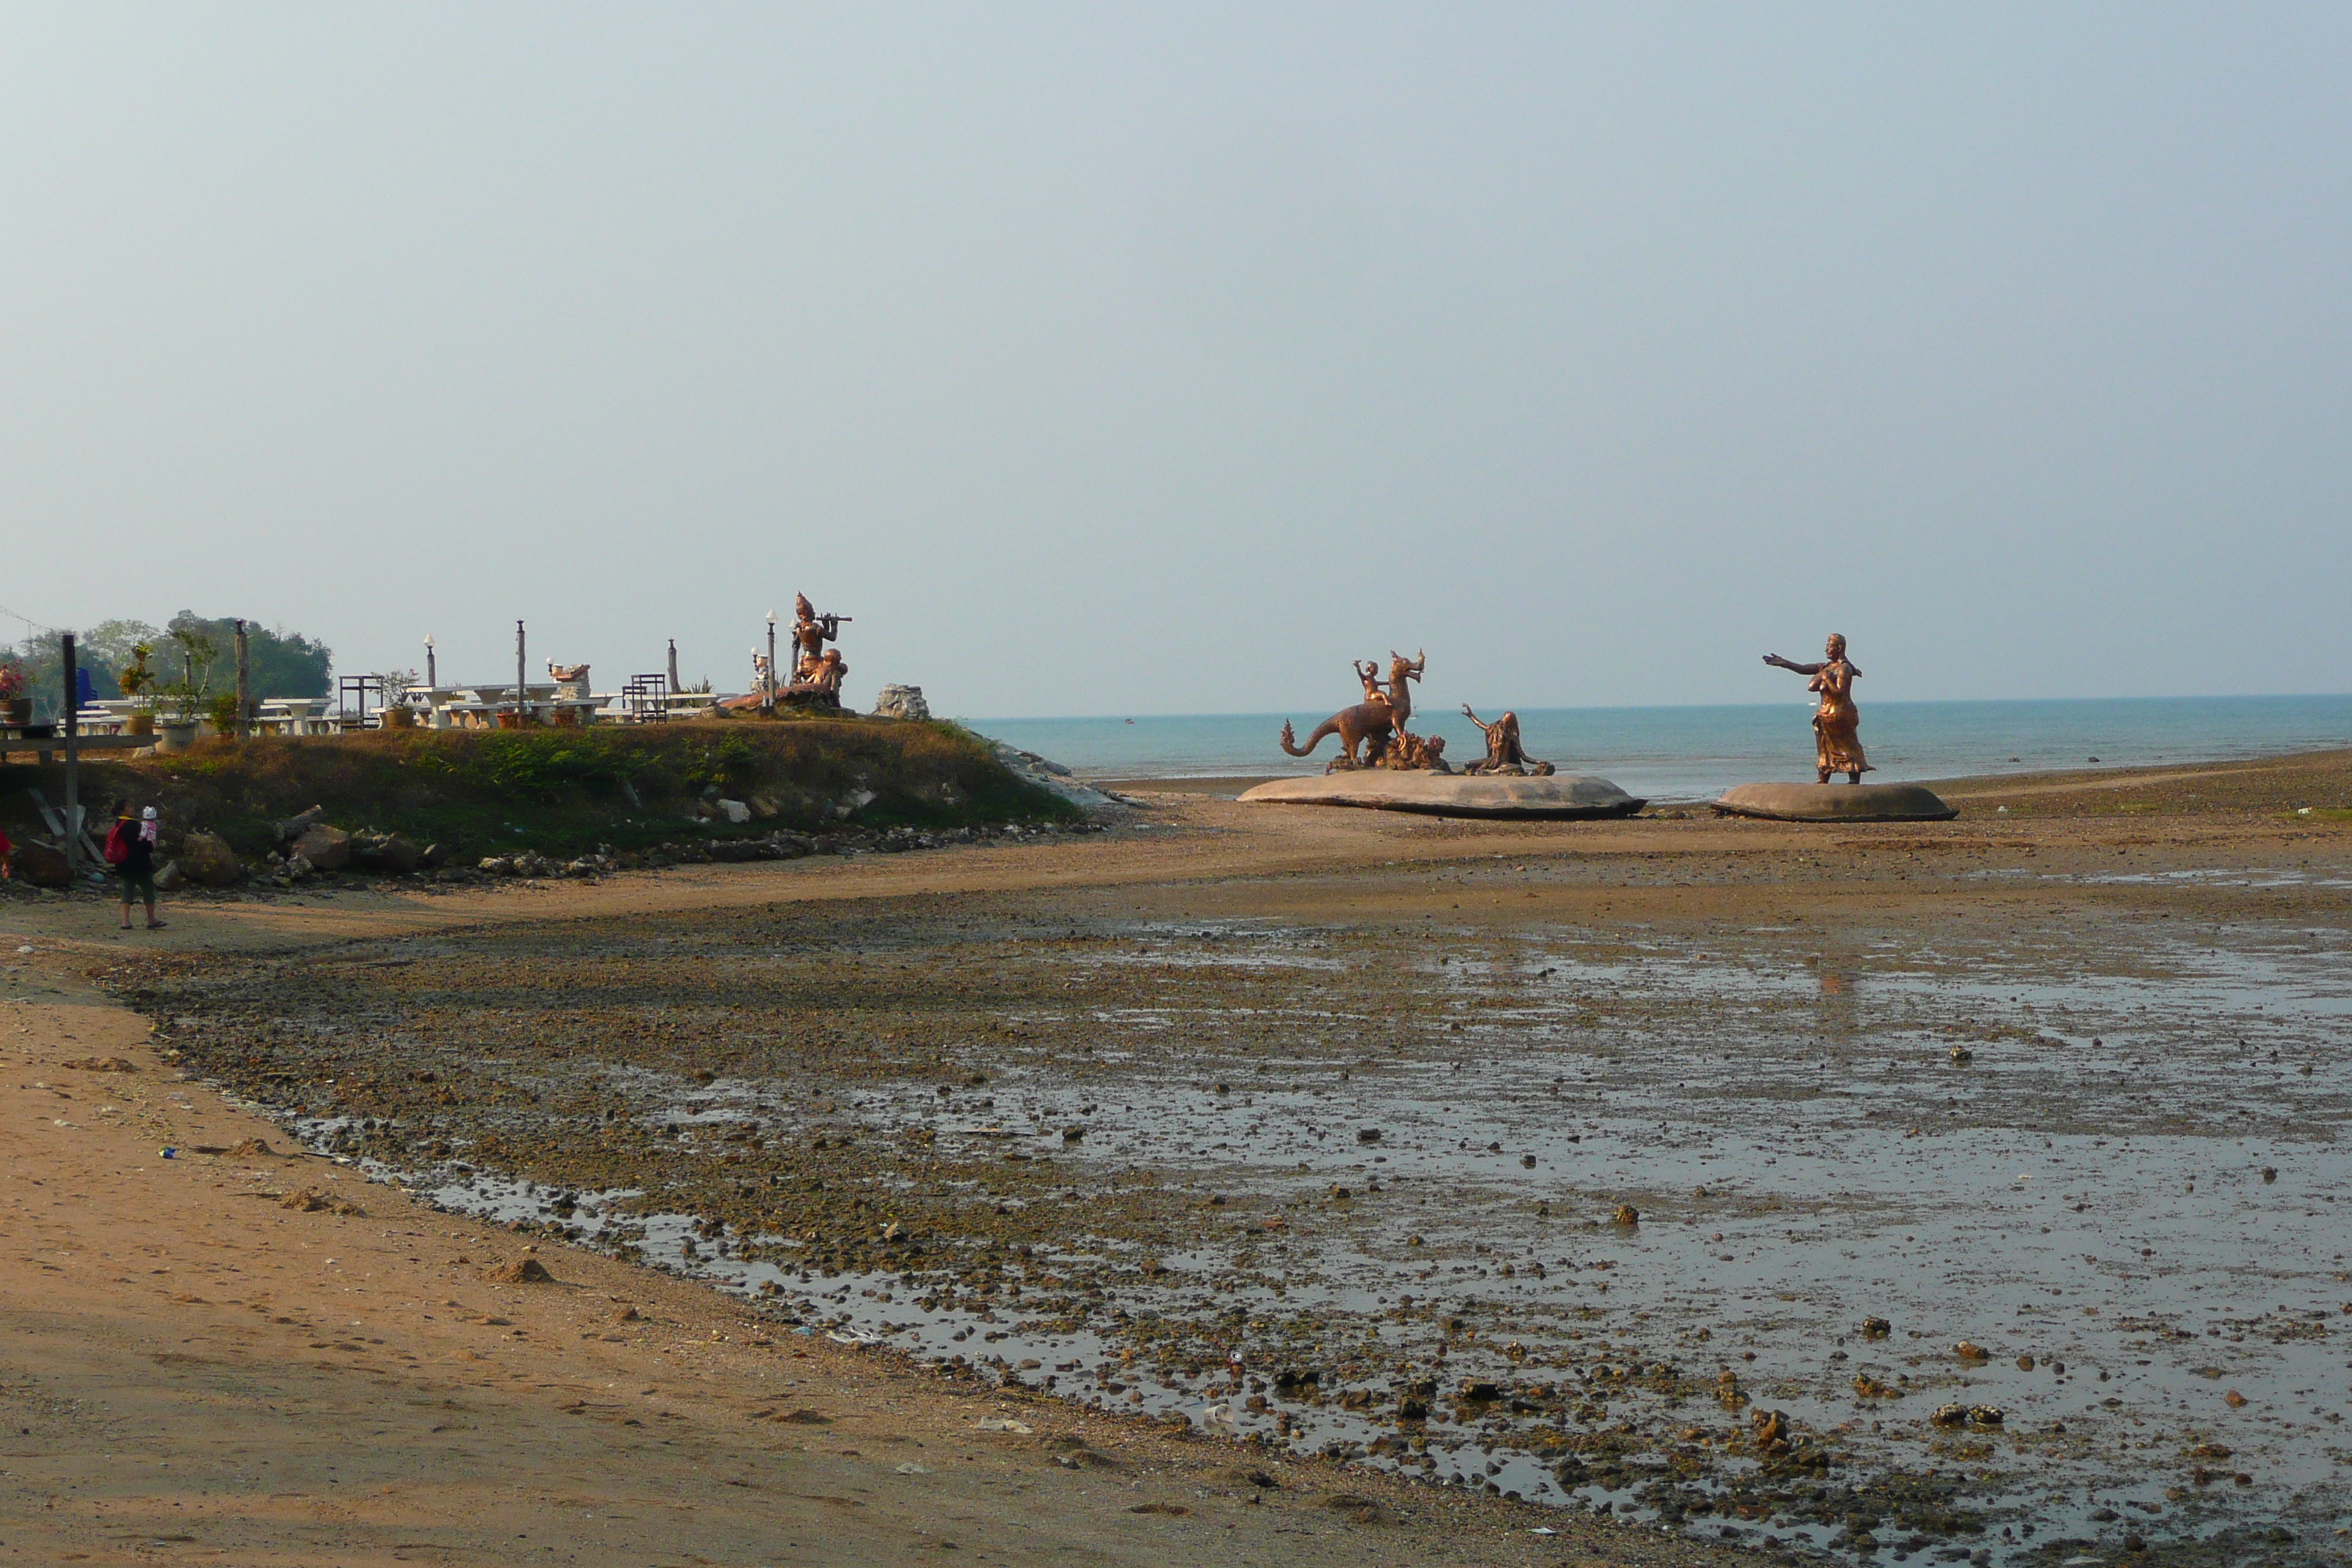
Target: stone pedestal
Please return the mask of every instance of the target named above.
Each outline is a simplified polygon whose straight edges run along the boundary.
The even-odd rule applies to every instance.
[[[1646,804],[1603,778],[1567,773],[1544,776],[1469,775],[1363,768],[1311,777],[1274,780],[1247,790],[1239,798],[1244,804],[1341,806],[1444,816],[1569,819],[1631,816]]]
[[[1847,823],[1951,820],[1959,814],[1930,791],[1915,784],[1750,784],[1734,787],[1712,804],[1717,814],[1784,821]]]

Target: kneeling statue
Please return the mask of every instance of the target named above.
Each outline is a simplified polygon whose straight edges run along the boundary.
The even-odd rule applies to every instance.
[[[797,679],[782,693],[782,700],[795,705],[825,708],[839,708],[840,691],[848,668],[837,648],[827,648],[820,658],[803,661]]]
[[[1481,729],[1486,741],[1486,759],[1465,769],[1465,773],[1473,775],[1507,773],[1518,776],[1550,776],[1555,773],[1554,763],[1528,758],[1522,750],[1518,722],[1515,712],[1507,710],[1491,724],[1480,720],[1466,703],[1461,711]]]

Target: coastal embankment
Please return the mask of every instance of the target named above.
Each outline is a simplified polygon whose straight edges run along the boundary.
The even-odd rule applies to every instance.
[[[813,717],[483,732],[383,729],[336,737],[209,739],[172,755],[94,754],[80,763],[84,801],[121,798],[161,810],[161,864],[179,863],[187,882],[225,886],[424,875],[443,883],[476,880],[482,874],[559,875],[716,859],[789,858],[845,843],[897,848],[924,847],[1015,825],[1081,826],[1088,817],[1073,787],[1019,755],[950,724],[921,721]],[[58,769],[0,768],[0,825],[20,844],[51,841]],[[35,879],[63,882],[62,860],[38,857]]]

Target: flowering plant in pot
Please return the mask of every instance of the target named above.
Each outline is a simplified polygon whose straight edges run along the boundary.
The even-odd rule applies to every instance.
[[[0,662],[0,721],[13,726],[22,727],[31,723],[32,700],[27,692],[27,679],[21,664],[12,661]]]

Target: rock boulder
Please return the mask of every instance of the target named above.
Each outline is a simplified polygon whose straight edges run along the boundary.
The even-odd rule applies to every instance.
[[[399,834],[372,837],[356,844],[353,856],[363,868],[374,872],[395,875],[406,875],[415,871],[421,863],[423,852],[413,841]]]
[[[224,838],[211,832],[198,831],[186,835],[177,861],[183,875],[194,882],[209,887],[224,887],[237,881],[246,874],[243,864]]]
[[[24,842],[14,853],[14,872],[32,886],[53,889],[65,889],[71,884],[66,858],[61,850],[46,845]]]
[[[998,761],[1023,781],[1049,792],[1097,816],[1116,815],[1132,804],[1128,798],[1099,790],[1077,781],[1066,766],[998,741],[991,742]]]
[[[323,816],[323,805],[315,805],[289,818],[279,821],[273,826],[278,845],[282,847],[297,841],[306,830],[318,822]]]
[[[886,684],[880,688],[874,710],[875,716],[922,721],[928,721],[932,717],[920,686]]]
[[[314,823],[304,829],[294,842],[292,854],[307,860],[314,869],[325,871],[340,870],[349,863],[352,855],[352,837],[347,831],[320,823]]]

